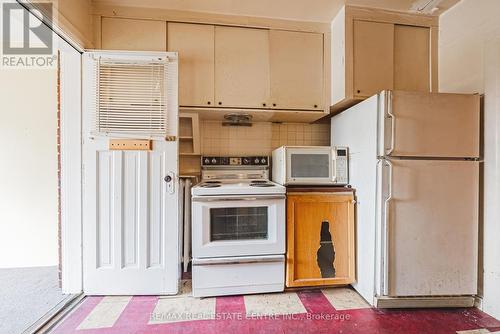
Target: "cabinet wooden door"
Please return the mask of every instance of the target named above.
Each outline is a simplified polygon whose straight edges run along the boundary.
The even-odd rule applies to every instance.
[[[340,193],[288,193],[287,198],[287,247],[286,284],[289,287],[351,284],[355,279],[354,217],[354,202],[353,193]]]
[[[217,106],[226,107],[263,108],[268,107],[270,90],[269,69],[269,30],[216,26],[215,31],[215,93]]]
[[[103,17],[101,23],[101,48],[109,50],[121,50],[144,51],[167,51],[167,36],[166,29],[168,24],[164,21],[115,18],[109,18]]]
[[[190,24],[180,23],[168,23],[168,51],[177,51],[179,54],[179,104],[182,106],[214,106],[214,101],[214,31],[215,27],[211,25]]]
[[[324,101],[323,94],[324,90],[323,63],[323,35],[315,33],[298,32],[275,30],[271,30],[270,34],[271,102],[273,108],[284,109],[295,109],[318,110],[323,108]]]
[[[421,27],[401,25],[394,25],[394,89],[399,90],[414,91],[431,92],[430,38],[430,28],[426,27]]]
[[[354,97],[368,97],[382,90],[394,88],[393,68],[394,62],[394,25],[390,23],[383,23],[355,20],[353,30],[353,79]]]

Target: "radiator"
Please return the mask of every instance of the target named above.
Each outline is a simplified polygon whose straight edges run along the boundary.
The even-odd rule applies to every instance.
[[[182,231],[182,256],[181,260],[183,264],[183,271],[187,273],[188,266],[191,259],[191,194],[192,180],[189,178],[181,178],[180,183],[180,189],[179,193],[180,199],[180,212]]]

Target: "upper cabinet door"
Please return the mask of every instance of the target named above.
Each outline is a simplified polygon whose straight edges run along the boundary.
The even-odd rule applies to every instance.
[[[270,83],[269,76],[269,30],[215,26],[215,87],[216,105],[221,107],[266,108],[269,104]]]
[[[394,30],[394,89],[399,90],[414,91],[431,92],[430,39],[430,28],[426,27],[421,27],[401,25],[395,25]]]
[[[354,20],[353,35],[353,58],[354,96],[359,97],[368,97],[385,89],[393,89],[394,85],[393,79],[394,49],[394,25],[390,23],[383,23]]]
[[[168,23],[168,51],[177,51],[179,54],[179,104],[182,106],[214,106],[214,100],[214,26],[210,25],[175,23]]]
[[[286,109],[293,109],[322,110],[324,102],[323,49],[323,35],[315,33],[295,32],[288,31],[270,30],[270,37],[271,91],[271,103],[273,108]]]
[[[145,20],[114,18],[109,18],[103,17],[101,23],[101,48],[109,50],[121,50],[144,51],[167,51],[166,30],[167,24],[165,21]]]

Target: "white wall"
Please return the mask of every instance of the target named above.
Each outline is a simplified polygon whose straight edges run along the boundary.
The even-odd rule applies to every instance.
[[[500,235],[500,37],[493,40],[489,40],[485,47],[485,82],[484,121],[485,125],[484,138],[484,158],[485,162],[484,175],[484,258],[484,284],[483,288],[484,300],[484,310],[500,319],[500,243],[498,239]]]
[[[439,87],[442,92],[462,92],[466,93],[475,92],[484,93],[484,41],[495,36],[500,36],[500,0],[462,0],[461,2],[440,16],[439,57]]]
[[[56,87],[56,70],[29,70],[0,70],[0,140],[2,151],[0,166],[0,267],[10,267],[54,265],[58,264],[57,241],[57,158],[56,135],[57,118]]]
[[[57,142],[56,138],[57,124],[57,69],[10,69],[0,68],[0,146],[2,150],[0,161],[0,268],[11,267],[46,266],[58,264],[57,179]],[[16,20],[15,26],[19,28],[22,24]],[[15,34],[15,40],[21,34]]]
[[[484,93],[484,202],[483,211],[484,215],[483,240],[483,284],[481,288],[483,292],[483,310],[500,319],[500,254],[500,244],[497,239],[500,234],[500,79],[500,0],[462,0],[459,4],[441,16],[440,21],[439,76],[441,92],[463,92],[468,93],[475,92]]]

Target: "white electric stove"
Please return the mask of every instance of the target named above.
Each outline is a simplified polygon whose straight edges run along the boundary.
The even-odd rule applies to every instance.
[[[285,252],[285,188],[269,180],[269,157],[202,157],[202,182],[192,188],[192,214],[193,296],[198,297],[284,291]]]

